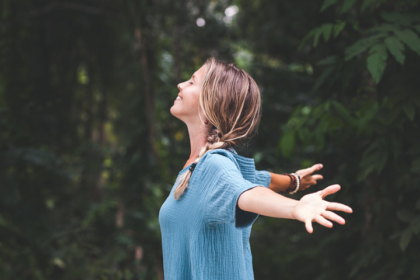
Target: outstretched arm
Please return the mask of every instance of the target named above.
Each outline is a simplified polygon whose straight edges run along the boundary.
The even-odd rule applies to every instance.
[[[336,192],[340,189],[340,185],[332,185],[320,191],[303,196],[300,200],[296,200],[285,197],[269,189],[262,187],[256,187],[242,193],[238,200],[238,204],[239,208],[245,211],[252,212],[266,216],[279,218],[294,219],[305,223],[306,229],[309,233],[313,233],[312,222],[314,221],[326,227],[332,227],[333,225],[329,220],[334,221],[340,224],[344,224],[346,220],[330,210],[352,213],[352,209],[346,205],[338,203],[325,201],[323,198],[328,195]]]

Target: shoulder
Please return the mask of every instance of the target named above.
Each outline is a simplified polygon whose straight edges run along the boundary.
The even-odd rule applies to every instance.
[[[210,151],[206,153],[200,161],[202,161],[202,167],[206,169],[209,169],[213,171],[224,171],[232,169],[239,169],[239,165],[232,153],[223,149],[216,149]]]

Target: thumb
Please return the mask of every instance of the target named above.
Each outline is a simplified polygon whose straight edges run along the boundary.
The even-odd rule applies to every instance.
[[[329,186],[324,189],[320,191],[321,197],[324,198],[328,195],[338,192],[341,188],[340,185],[336,184]]]
[[[306,229],[308,232],[308,233],[312,233],[313,231],[311,219],[310,221],[309,219],[305,221],[305,225]]]

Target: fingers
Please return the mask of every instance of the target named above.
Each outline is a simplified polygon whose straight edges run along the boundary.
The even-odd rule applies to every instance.
[[[354,211],[349,206],[339,203],[334,202],[330,202],[327,204],[327,208],[328,210],[341,211],[348,213],[352,213]]]
[[[321,197],[323,198],[327,196],[328,195],[335,193],[341,189],[340,185],[336,184],[334,185],[332,185],[320,191]]]
[[[310,220],[306,220],[305,223],[306,230],[310,233],[314,232],[313,231],[312,225],[312,221]]]
[[[310,174],[314,173],[314,172],[323,168],[323,165],[321,164],[316,164],[311,167],[305,169],[299,170],[299,172],[301,176],[302,177],[303,177]]]
[[[327,219],[331,220],[343,225],[345,224],[345,220],[341,217],[335,213],[330,211],[326,211],[321,214],[321,215]]]
[[[323,176],[319,174],[315,174],[317,175],[313,175],[312,178],[314,180],[315,180],[315,185],[317,182],[316,181],[318,180],[322,180],[323,178]]]
[[[330,228],[334,226],[333,225],[332,222],[328,221],[328,220],[321,216],[317,216],[315,219],[315,221],[323,226]]]

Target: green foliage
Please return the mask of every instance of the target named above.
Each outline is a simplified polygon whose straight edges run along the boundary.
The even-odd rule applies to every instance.
[[[266,0],[212,1],[83,1],[50,3],[4,0],[0,17],[0,188],[0,279],[162,279],[162,260],[158,213],[190,151],[186,127],[169,112],[178,91],[175,85],[191,76],[209,56],[237,63],[251,73],[260,87],[263,100],[263,115],[257,137],[248,145],[238,147],[238,153],[255,159],[258,168],[278,173],[292,172],[321,161],[325,180],[308,190],[315,191],[329,184],[339,183],[343,189],[332,199],[353,206],[354,214],[345,216],[347,225],[326,229],[316,225],[313,235],[307,235],[302,224],[292,221],[260,217],[253,226],[251,243],[255,279],[278,279],[280,274],[288,279],[419,279],[418,256],[420,245],[420,102],[418,74],[420,70],[420,3],[416,0],[376,0],[272,1]],[[232,19],[225,18],[225,8],[234,3],[240,10]],[[204,17],[206,24],[202,28],[196,25],[197,17]]]
[[[385,69],[387,57],[386,47],[382,44],[373,45],[370,49],[369,55],[367,59],[367,67],[372,76],[377,84],[380,80]]]

